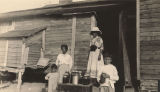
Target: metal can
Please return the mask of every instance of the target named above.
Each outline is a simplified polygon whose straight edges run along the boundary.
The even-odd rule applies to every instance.
[[[74,84],[78,84],[79,80],[79,72],[73,72],[72,75],[72,83]]]

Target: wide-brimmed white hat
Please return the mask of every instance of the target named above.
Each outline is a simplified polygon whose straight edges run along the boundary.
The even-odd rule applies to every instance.
[[[98,27],[92,27],[91,32],[98,32],[102,33],[99,29]]]

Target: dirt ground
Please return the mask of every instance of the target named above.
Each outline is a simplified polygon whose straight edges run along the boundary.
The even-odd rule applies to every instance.
[[[45,89],[45,83],[23,83],[21,87],[21,92],[45,92],[47,91],[43,89]],[[17,92],[17,84],[13,83],[15,84],[9,84],[11,85],[1,88],[0,87],[0,92]]]
[[[45,88],[47,88],[45,83],[23,83],[21,87],[21,92],[47,92],[47,89]],[[12,84],[14,83],[10,83],[10,85],[3,88],[0,88],[0,92],[17,92],[17,84],[16,83]],[[93,87],[93,92],[99,92],[98,89],[99,88]]]

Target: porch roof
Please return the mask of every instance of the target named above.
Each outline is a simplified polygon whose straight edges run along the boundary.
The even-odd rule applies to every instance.
[[[131,3],[131,5],[136,4],[136,0],[92,0],[90,1],[85,1],[77,2],[73,2],[68,4],[64,4],[54,5],[53,4],[45,6],[45,7],[33,9],[26,10],[16,11],[0,14],[0,19],[5,21],[7,19],[17,18],[22,17],[30,16],[45,15],[58,14],[69,13],[86,12],[91,12],[97,10],[98,8],[102,9],[100,8],[112,7],[112,8],[116,6],[119,6],[120,5],[124,7],[125,6],[130,6]]]
[[[19,38],[28,37],[38,33],[44,30],[46,30],[46,27],[41,27],[32,29],[24,30],[15,30],[4,33],[3,32],[0,36],[0,38]]]

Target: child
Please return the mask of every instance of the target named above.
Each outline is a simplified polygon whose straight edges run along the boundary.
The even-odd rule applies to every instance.
[[[117,70],[115,66],[111,64],[112,60],[111,56],[105,56],[104,54],[104,61],[105,65],[101,68],[98,75],[99,75],[99,78],[98,79],[101,85],[100,86],[100,92],[115,92],[114,83],[119,80],[119,78]]]
[[[58,71],[57,73],[58,68],[56,64],[52,64],[54,65],[51,65],[51,72],[46,75],[45,78],[47,81],[48,79],[48,92],[56,92],[56,90],[58,79]]]

